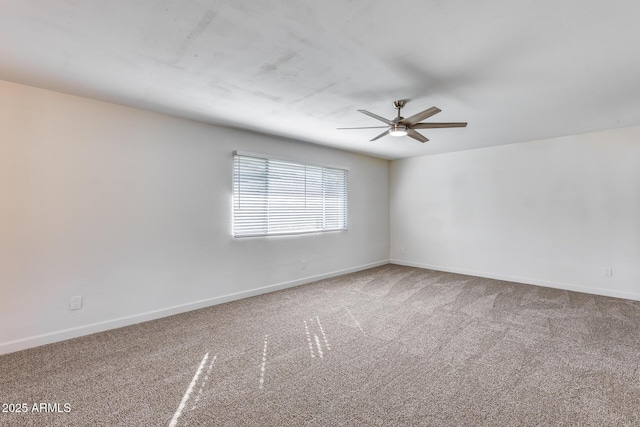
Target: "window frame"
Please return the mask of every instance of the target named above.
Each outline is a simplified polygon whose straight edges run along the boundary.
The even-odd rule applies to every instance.
[[[348,191],[349,171],[348,167],[290,159],[268,155],[236,150],[233,153],[232,202],[232,227],[231,231],[234,238],[282,236],[348,231]],[[283,163],[290,165],[292,169],[296,167],[304,167],[305,174],[304,179],[304,214],[296,218],[302,223],[313,221],[313,216],[307,212],[307,188],[309,181],[306,168],[322,168],[322,207],[323,213],[322,228],[307,229],[303,228],[297,230],[293,229],[284,231],[269,231],[271,217],[276,216],[267,211],[260,214],[266,217],[266,230],[262,233],[243,232],[236,230],[236,210],[239,203],[238,196],[238,169],[237,156],[251,158],[266,162],[267,168],[270,162],[279,163],[281,168]],[[343,199],[336,211],[342,224],[340,227],[325,228],[326,224],[325,212],[327,204],[331,202],[325,192],[325,169],[334,175],[336,170],[344,173],[344,179],[340,184],[341,190],[339,194]],[[270,186],[269,181],[284,178],[277,175],[270,177],[268,170],[265,174],[265,185]],[[294,220],[290,223],[295,225],[296,219],[293,214],[290,219]],[[269,190],[266,190],[265,197],[269,201]],[[296,181],[299,186],[303,181]],[[317,185],[317,181],[311,183]]]

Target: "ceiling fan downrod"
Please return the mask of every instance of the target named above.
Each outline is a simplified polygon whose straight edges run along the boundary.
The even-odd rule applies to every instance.
[[[397,109],[397,116],[395,120],[393,120],[396,124],[405,118],[401,116],[401,110],[406,104],[406,100],[397,100],[393,102],[393,106]]]

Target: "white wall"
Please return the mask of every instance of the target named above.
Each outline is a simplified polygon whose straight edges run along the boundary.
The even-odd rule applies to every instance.
[[[233,130],[107,103],[0,81],[0,354],[225,301],[389,261],[389,161]],[[236,149],[349,167],[349,231],[285,237],[233,239],[231,232],[232,151]],[[76,294],[84,296],[84,307],[78,311],[68,311],[69,299]],[[301,270],[301,259],[307,260],[307,269]]]
[[[391,262],[443,270],[640,300],[640,127],[635,127],[560,138],[395,161],[391,165]],[[602,267],[613,267],[612,277],[603,277]]]

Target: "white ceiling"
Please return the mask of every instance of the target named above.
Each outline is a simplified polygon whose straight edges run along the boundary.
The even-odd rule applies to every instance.
[[[202,121],[257,131],[392,159],[476,148],[640,124],[640,53],[640,4],[637,0],[473,1],[404,0],[388,1],[327,0],[321,1],[292,0],[270,1],[246,0],[210,1],[164,0],[0,0],[0,79],[177,115]],[[405,117],[435,105],[443,111],[427,121],[468,121],[468,128],[422,130],[431,141],[424,144],[409,138],[386,137],[374,142],[368,141],[384,129],[339,131],[337,127],[376,126],[382,123],[355,111],[362,108],[392,119],[394,99],[411,99],[402,113]]]

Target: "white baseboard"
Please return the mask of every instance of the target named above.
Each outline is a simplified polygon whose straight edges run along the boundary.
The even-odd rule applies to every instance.
[[[253,296],[297,286],[328,278],[389,264],[389,260],[381,260],[381,261],[294,280],[271,285],[240,292],[179,305],[133,315],[108,320],[24,338],[16,340],[0,343],[0,355],[79,337],[161,318],[194,310]]]
[[[440,271],[460,274],[506,281],[540,286],[590,294],[613,297],[640,301],[640,293],[629,292],[607,289],[589,287],[578,285],[524,277],[505,275],[450,267],[444,266],[427,264],[403,260],[391,259],[389,263],[400,265],[422,268]]]

